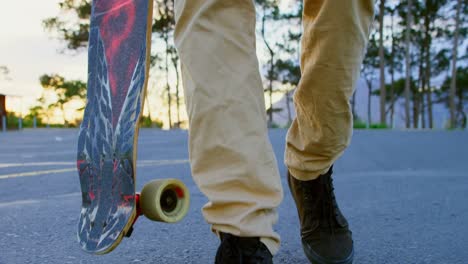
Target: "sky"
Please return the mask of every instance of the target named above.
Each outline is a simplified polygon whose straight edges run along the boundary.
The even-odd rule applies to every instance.
[[[43,74],[59,73],[70,79],[85,79],[87,63],[85,51],[77,55],[63,54],[59,52],[65,45],[57,39],[52,38],[51,34],[45,31],[42,26],[43,19],[59,14],[58,0],[27,1],[27,7],[24,1],[0,0],[0,64],[8,67],[10,71],[10,81],[0,80],[0,94],[15,95],[22,97],[9,97],[7,108],[16,111],[26,111],[36,100],[41,94],[43,90],[39,82],[39,77]]]
[[[0,79],[0,94],[9,95],[7,102],[7,109],[11,111],[27,113],[28,109],[36,104],[36,100],[41,96],[43,89],[39,82],[39,77],[43,74],[50,74],[57,73],[68,79],[77,79],[86,80],[87,62],[87,52],[83,51],[74,55],[59,53],[64,49],[65,44],[44,30],[42,26],[43,19],[61,14],[58,6],[59,0],[44,0],[28,1],[27,6],[24,1],[0,0],[0,66],[5,65],[10,69],[9,81]],[[149,97],[152,115],[165,118],[165,109],[161,105],[159,92],[151,88],[157,86],[157,81],[161,76],[154,75],[153,77],[156,81],[150,79],[149,86],[150,90]],[[358,110],[358,114],[362,117],[366,116],[367,90],[363,83],[358,83]],[[257,52],[262,63],[266,62],[266,51],[262,45],[262,40],[257,38]],[[281,9],[287,9],[291,2],[290,0],[283,0]],[[378,110],[378,102],[374,101],[372,109],[375,114]],[[445,109],[440,109],[441,113],[445,113]],[[184,110],[182,119],[186,118]],[[70,106],[75,110],[77,106]],[[274,101],[282,99],[278,97]]]
[[[43,74],[50,74],[57,73],[68,79],[77,79],[86,80],[87,62],[87,54],[85,50],[74,55],[69,53],[65,54],[59,52],[65,48],[65,43],[53,37],[51,33],[44,30],[42,26],[42,20],[60,14],[58,6],[59,0],[51,0],[29,1],[26,9],[24,1],[0,0],[0,58],[0,66],[5,65],[10,69],[9,81],[0,79],[0,94],[9,95],[7,102],[7,109],[11,111],[27,113],[29,108],[35,105],[43,90],[39,82],[39,77]],[[154,89],[162,77],[155,74],[149,82],[149,100],[152,116],[157,116],[165,122],[166,116],[166,108],[161,106],[162,102],[158,91]],[[366,116],[367,90],[364,83],[358,83],[358,114],[361,118]],[[267,58],[266,51],[262,45],[262,40],[257,38],[257,51],[261,62],[265,63]],[[76,114],[75,109],[82,106],[70,105],[71,110],[67,118],[74,118]],[[378,98],[373,98],[372,108],[374,113],[378,112]],[[283,0],[281,9],[286,9],[291,2],[288,0]],[[61,113],[56,113],[57,122],[63,119]],[[186,113],[182,108],[182,119],[186,119]],[[439,109],[442,117],[446,115],[444,109]],[[273,101],[281,100],[278,95]]]
[[[0,0],[0,51],[0,66],[7,66],[10,72],[8,81],[0,79],[0,94],[9,95],[6,108],[10,111],[27,113],[29,108],[35,105],[37,100],[44,91],[38,80],[41,75],[57,73],[68,79],[77,79],[86,80],[87,62],[87,54],[85,50],[73,55],[68,53],[64,54],[59,52],[65,48],[65,43],[54,37],[52,33],[45,31],[41,22],[46,18],[60,14],[58,4],[61,0],[52,0],[28,1],[26,9],[24,1]],[[149,92],[154,102],[150,102],[153,107],[152,112],[161,112],[156,94]],[[286,9],[290,4],[290,0],[282,0],[282,9]],[[149,88],[153,85],[150,78]],[[259,48],[260,58],[262,54]],[[281,99],[275,97],[275,101]]]

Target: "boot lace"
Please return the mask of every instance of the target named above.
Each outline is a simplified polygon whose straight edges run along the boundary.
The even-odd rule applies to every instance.
[[[325,194],[323,206],[324,206],[323,211],[326,214],[327,222],[328,227],[329,225],[330,231],[333,235],[334,234],[336,225],[335,223],[336,219],[338,216],[338,207],[335,196],[334,191],[333,181],[332,177],[328,176],[325,178],[327,178],[325,182],[324,183]]]

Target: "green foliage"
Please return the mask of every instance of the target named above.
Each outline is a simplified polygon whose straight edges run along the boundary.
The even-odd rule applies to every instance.
[[[457,68],[457,77],[456,82],[458,91],[461,92],[466,98],[468,95],[468,68],[467,66],[464,66]],[[450,88],[450,84],[452,80],[452,76],[448,76],[444,81],[442,85],[440,91],[444,92],[448,91]],[[446,93],[444,93],[440,95],[446,95]]]
[[[57,108],[61,110],[63,115],[65,115],[64,105],[74,99],[79,99],[83,100],[86,96],[86,83],[79,80],[67,80],[63,77],[57,74],[53,74],[51,75],[41,75],[40,80],[41,86],[45,89],[54,91],[57,96],[56,102],[50,105],[49,104],[49,108]],[[68,121],[63,117],[65,125],[68,125]],[[34,108],[33,110],[37,111],[41,111],[41,108]],[[46,111],[44,108],[42,111]],[[44,98],[41,99],[44,100]]]
[[[455,119],[456,123],[454,128],[467,128],[468,111],[465,106],[468,101],[468,66],[464,66],[457,68],[456,91],[455,97],[456,113]],[[436,92],[437,102],[444,104],[449,109],[449,97],[450,85],[452,81],[452,76],[448,76],[444,81],[440,89]]]
[[[54,89],[62,103],[65,103],[73,99],[85,99],[86,95],[86,83],[82,81],[78,80],[72,80],[68,81],[63,77],[57,74],[47,75],[47,74],[40,76],[40,80],[41,86],[45,89]]]
[[[269,128],[274,129],[280,128],[282,127],[278,124],[273,122],[273,124],[272,122],[269,126]]]
[[[43,27],[51,32],[58,32],[59,37],[67,43],[67,49],[72,50],[77,50],[87,46],[89,36],[90,24],[89,18],[91,13],[91,0],[62,0],[59,4],[60,8],[64,15],[52,17],[43,20]],[[67,19],[68,17],[72,17],[72,19]]]
[[[278,59],[275,64],[275,68],[277,72],[276,77],[277,75],[277,80],[281,82],[283,84],[290,84],[295,87],[296,86],[297,86],[300,80],[301,74],[301,72],[299,62],[291,59],[286,60]]]
[[[9,78],[9,74],[10,72],[8,67],[6,66],[0,65],[0,77],[4,79],[5,80],[10,80]]]
[[[353,123],[353,128],[356,129],[366,129],[367,127],[367,123],[359,119],[356,119]]]
[[[386,76],[386,100],[393,108],[392,95],[394,100],[404,97],[405,55],[405,34],[408,30],[410,34],[411,84],[411,101],[414,116],[421,115],[415,109],[427,109],[430,99],[420,92],[422,85],[431,86],[431,92],[436,94],[436,103],[448,104],[450,77],[446,78],[442,85],[436,87],[434,80],[439,80],[448,75],[451,67],[452,47],[454,42],[456,1],[444,0],[413,0],[412,8],[408,11],[408,0],[394,1],[386,0],[384,11],[385,16],[383,40],[385,72],[391,74],[395,79]],[[258,23],[262,26],[260,32],[269,53],[268,64],[263,67],[262,73],[269,83],[265,91],[271,94],[296,87],[300,79],[299,55],[303,2],[299,0],[291,1],[295,6],[285,13],[279,7],[279,0],[254,0],[257,7]],[[178,58],[172,39],[175,26],[174,17],[174,0],[155,0],[153,31],[157,41],[164,40],[164,45],[155,45],[150,60],[152,68],[164,72],[167,78],[158,85],[167,91],[160,95],[167,97],[167,106],[172,105],[174,94],[167,77],[175,71],[178,78]],[[91,0],[59,0],[60,15],[48,18],[43,21],[43,26],[50,31],[56,33],[65,43],[68,50],[76,51],[88,45],[89,19],[91,11]],[[380,59],[378,55],[379,47],[378,20],[377,18],[370,39],[361,72],[373,96],[380,95],[380,91],[372,87],[378,80]],[[41,82],[57,93],[59,99],[52,107],[61,108],[71,98],[84,99],[84,92],[79,88],[84,84],[68,82],[59,76],[48,75],[44,83],[41,76]],[[460,47],[459,62],[465,66],[468,58],[466,46],[468,29],[468,4],[463,0],[459,33]],[[457,83],[457,111],[461,125],[466,115],[464,109],[466,102],[468,101],[465,82],[467,67],[458,70]],[[42,104],[39,108],[31,109],[44,116],[50,107]],[[413,21],[411,28],[406,27],[407,12],[412,13]],[[177,91],[175,102],[179,102],[179,96]],[[0,66],[0,78],[4,75]],[[355,126],[363,126],[358,121]],[[66,83],[59,85],[60,81]]]
[[[370,125],[370,129],[387,129],[389,128],[387,124],[375,123]]]
[[[140,127],[149,128],[162,128],[163,126],[163,122],[159,120],[150,120],[152,119],[148,116],[142,116],[140,120]]]
[[[397,98],[403,97],[404,95],[405,83],[406,79],[404,77],[394,81],[393,86],[394,92],[394,96]],[[388,103],[391,103],[391,97],[390,92],[392,83],[387,83],[386,86],[386,92],[387,90],[386,96],[387,94],[386,99]],[[417,85],[416,80],[412,79],[410,83],[410,87],[413,92],[413,94],[417,92]],[[380,95],[380,89],[377,89],[372,91],[372,95],[376,96]]]
[[[19,128],[20,115],[19,117],[19,115],[12,112],[8,112],[6,118],[7,116],[7,128],[10,129],[15,130]],[[22,128],[33,128],[34,118],[31,114],[28,115],[22,118]],[[43,126],[43,125],[40,120],[37,120],[37,127],[39,127]]]
[[[389,129],[389,128],[386,124],[374,123],[370,124],[368,128],[368,126],[367,122],[364,121],[359,119],[355,119],[353,123],[353,128],[356,129]]]
[[[366,54],[363,61],[361,69],[361,73],[363,78],[365,79],[368,84],[372,83],[375,78],[376,78],[377,70],[379,67],[380,63],[378,54],[379,52],[377,37],[377,32],[373,31],[370,36],[369,42],[368,42]]]
[[[8,130],[9,129],[18,129],[19,118],[20,117],[11,112],[8,112],[6,116],[6,121]]]
[[[174,4],[173,0],[155,0],[155,7],[156,5],[153,24],[152,31],[158,34],[167,34],[173,31],[175,26],[174,13]]]

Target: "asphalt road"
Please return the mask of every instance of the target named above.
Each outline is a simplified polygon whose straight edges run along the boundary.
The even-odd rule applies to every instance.
[[[137,223],[132,237],[125,240],[113,253],[103,256],[93,256],[82,252],[76,240],[76,231],[81,202],[78,177],[75,170],[76,130],[27,130],[20,132],[0,133],[0,263],[212,263],[218,242],[203,219],[200,210],[206,199],[198,190],[191,178],[187,150],[187,133],[183,131],[173,131],[141,130],[139,154],[138,187],[155,178],[176,177],[182,179],[188,186],[192,194],[192,204],[189,214],[182,222],[171,225],[157,223],[141,218]],[[355,263],[468,263],[468,132],[442,132],[356,131],[352,145],[335,166],[336,193],[343,212],[348,218],[354,234],[356,250]],[[275,263],[307,263],[300,245],[297,215],[284,177],[285,198],[279,209],[280,219],[276,227],[283,240],[281,250],[275,258]],[[285,130],[272,130],[270,135],[283,177],[285,172],[282,160]]]

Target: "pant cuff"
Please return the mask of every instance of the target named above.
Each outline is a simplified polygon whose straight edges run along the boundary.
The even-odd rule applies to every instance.
[[[290,172],[291,176],[298,180],[303,181],[308,181],[317,179],[319,176],[328,172],[331,166],[329,166],[324,169],[324,170],[312,172],[308,171],[307,172],[299,170],[297,170],[293,168],[288,168],[289,172]]]
[[[270,238],[262,237],[264,238],[260,238],[260,240],[268,249],[272,255],[276,255],[278,253],[280,245],[279,245],[278,241],[274,240]]]

